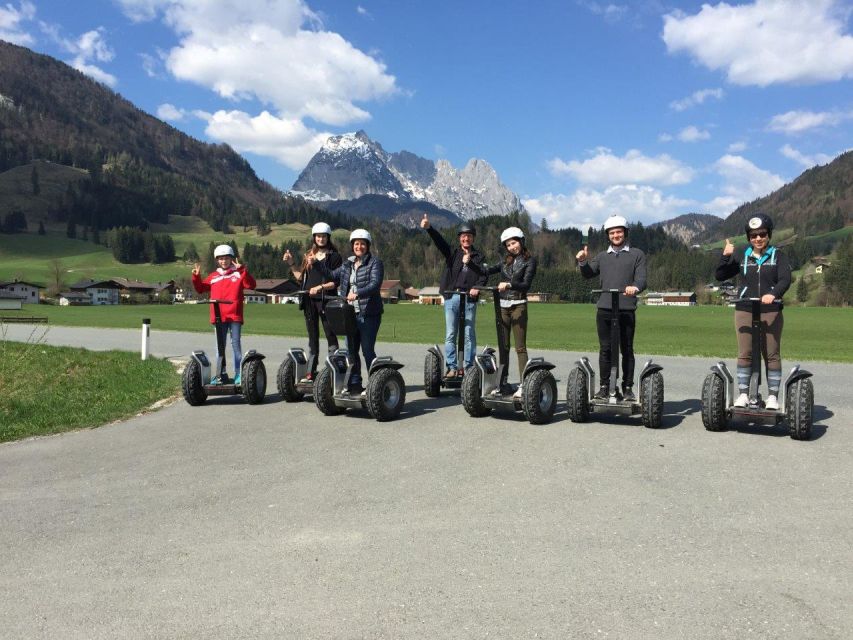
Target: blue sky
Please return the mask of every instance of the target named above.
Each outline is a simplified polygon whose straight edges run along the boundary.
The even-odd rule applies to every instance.
[[[592,0],[492,1],[406,0],[8,0],[0,6],[0,37],[59,58],[113,88],[142,109],[203,140],[228,143],[248,159],[260,177],[285,190],[328,135],[363,129],[389,151],[408,150],[431,159],[446,158],[459,168],[474,156],[490,162],[506,185],[520,195],[534,219],[546,218],[552,227],[598,224],[611,212],[648,223],[693,211],[726,215],[738,205],[771,192],[815,164],[824,164],[851,146],[853,135],[853,3],[842,0],[755,0],[751,2],[601,2]]]

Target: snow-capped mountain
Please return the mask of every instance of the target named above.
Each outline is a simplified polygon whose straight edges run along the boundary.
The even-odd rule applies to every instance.
[[[495,171],[485,160],[471,159],[463,169],[456,169],[447,160],[431,161],[406,151],[389,154],[363,131],[330,137],[320,150],[310,161],[293,185],[291,192],[317,202],[330,201],[355,200],[367,195],[382,196],[398,202],[402,206],[420,202],[429,203],[468,219],[489,215],[504,215],[523,208],[519,197],[503,184]]]

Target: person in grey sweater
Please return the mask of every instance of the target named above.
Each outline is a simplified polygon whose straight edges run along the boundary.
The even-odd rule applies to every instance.
[[[610,243],[608,249],[589,259],[588,247],[584,247],[576,256],[582,275],[586,278],[601,277],[601,289],[618,289],[623,292],[619,297],[620,349],[622,356],[622,396],[624,400],[633,402],[637,399],[633,391],[633,381],[635,362],[633,344],[637,295],[646,288],[646,257],[641,250],[630,247],[627,242],[627,222],[623,216],[614,215],[607,219],[604,226]],[[608,398],[611,368],[610,327],[613,317],[610,293],[601,293],[597,305],[597,330],[600,344],[599,363],[601,386],[594,396],[598,399]]]

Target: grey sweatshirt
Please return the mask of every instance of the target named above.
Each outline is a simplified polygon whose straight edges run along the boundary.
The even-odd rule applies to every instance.
[[[599,253],[588,262],[579,262],[582,275],[586,278],[601,276],[601,289],[618,289],[623,290],[630,285],[637,287],[641,293],[646,287],[646,256],[640,249],[630,248],[626,251],[610,252],[605,250]],[[621,294],[619,302],[620,310],[635,310],[637,305],[637,297]],[[601,309],[611,309],[611,293],[602,293],[596,306]]]

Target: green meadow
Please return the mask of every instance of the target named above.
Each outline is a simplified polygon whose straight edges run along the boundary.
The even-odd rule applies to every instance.
[[[716,306],[689,307],[639,307],[634,348],[638,353],[681,356],[732,357],[736,349],[732,308]],[[209,331],[209,311],[207,305],[129,305],[86,307],[62,307],[43,305],[25,305],[21,312],[6,312],[6,315],[46,316],[51,324],[75,326],[133,328],[139,327],[143,318],[152,318],[152,330]],[[849,308],[786,307],[783,352],[785,359],[853,362],[853,311]],[[528,346],[530,350],[544,349],[597,352],[594,305],[574,304],[530,304]],[[380,342],[442,343],[444,334],[443,307],[412,304],[386,305],[379,337]],[[303,315],[295,305],[254,305],[246,305],[245,334],[305,336]],[[477,318],[478,345],[496,344],[493,306],[487,304],[479,307]]]

